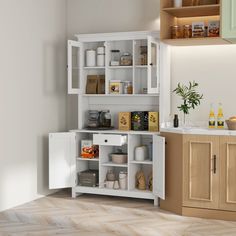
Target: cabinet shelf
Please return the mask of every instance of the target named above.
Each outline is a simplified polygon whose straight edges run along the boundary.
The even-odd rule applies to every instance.
[[[164,39],[163,42],[170,45],[177,46],[186,46],[203,45],[225,45],[227,42],[223,39],[219,37],[206,37],[204,38],[190,38],[172,39]]]
[[[123,164],[118,164],[111,162],[105,162],[107,163],[102,163],[102,166],[116,167],[126,167],[127,169],[128,165],[127,163]]]
[[[105,69],[105,67],[84,67],[85,70],[96,69]]]
[[[144,161],[132,161],[129,163],[134,164],[140,164],[151,165],[154,163],[151,161],[148,160]]]
[[[157,97],[160,95],[158,94],[84,94],[81,96],[90,97],[108,97],[106,96],[113,97]]]
[[[98,162],[99,160],[99,158],[95,158],[89,159],[90,158],[77,157],[77,160],[82,161],[91,161]]]
[[[134,67],[132,66],[110,66],[107,68],[112,69],[131,69]]]
[[[163,11],[175,17],[181,18],[186,17],[193,17],[208,16],[212,16],[219,15],[220,13],[220,4],[211,4],[213,5],[208,5],[192,6],[188,6],[177,8],[172,8],[174,7],[168,8],[163,8]]]
[[[148,65],[136,65],[135,68],[142,69],[147,69],[148,67]]]

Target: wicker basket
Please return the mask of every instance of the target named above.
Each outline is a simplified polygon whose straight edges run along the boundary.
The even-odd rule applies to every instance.
[[[228,120],[226,120],[226,124],[227,124],[229,130],[236,130],[236,121]]]

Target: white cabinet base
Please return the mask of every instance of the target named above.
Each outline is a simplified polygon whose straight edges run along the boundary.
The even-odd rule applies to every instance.
[[[72,193],[74,190],[76,194],[79,193],[95,194],[100,195],[116,196],[121,197],[139,198],[142,199],[149,199],[154,200],[155,198],[155,197],[151,191],[132,190],[119,190],[109,189],[96,187],[92,187],[76,186],[78,187],[74,187]]]

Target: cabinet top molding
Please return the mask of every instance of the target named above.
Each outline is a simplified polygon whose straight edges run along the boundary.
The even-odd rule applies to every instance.
[[[90,42],[105,41],[109,41],[128,40],[134,40],[143,39],[147,37],[147,36],[151,36],[158,39],[159,37],[160,39],[160,32],[158,31],[133,31],[129,32],[122,32],[106,33],[88,34],[76,34],[75,36],[79,42]]]

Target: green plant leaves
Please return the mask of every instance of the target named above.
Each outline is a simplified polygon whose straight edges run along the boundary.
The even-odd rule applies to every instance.
[[[184,103],[177,107],[177,108],[185,114],[189,114],[189,110],[191,109],[195,109],[199,104],[200,106],[200,100],[203,99],[203,94],[199,94],[196,90],[198,86],[198,82],[197,84],[194,80],[193,82],[189,82],[188,86],[178,83],[177,88],[172,91],[179,96],[180,96]]]

